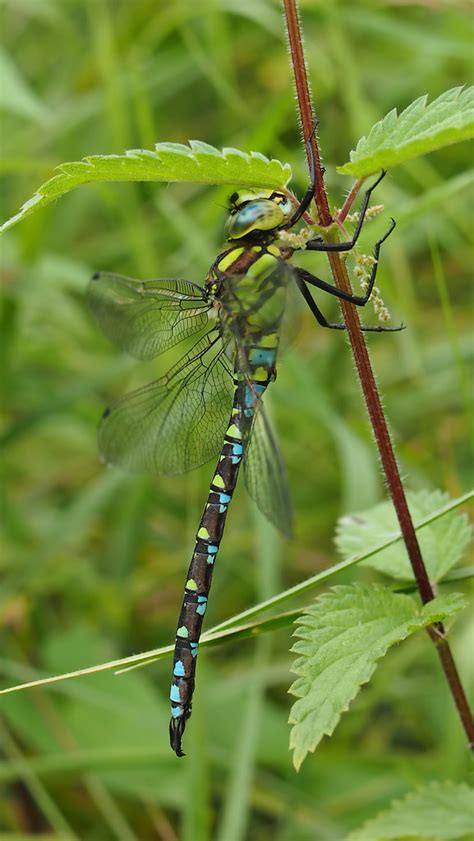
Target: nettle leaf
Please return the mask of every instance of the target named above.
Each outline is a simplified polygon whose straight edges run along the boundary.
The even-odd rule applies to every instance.
[[[267,189],[283,189],[291,177],[291,167],[275,159],[270,159],[257,152],[246,153],[232,148],[217,149],[201,141],[190,141],[188,145],[173,143],[158,143],[153,150],[132,149],[121,155],[97,155],[86,157],[81,161],[61,164],[58,168],[59,173],[42,185],[34,195],[23,205],[18,213],[0,226],[1,234],[22,219],[45,206],[80,185],[92,182],[135,181],[189,182]]]
[[[456,87],[444,93],[427,106],[427,95],[419,98],[412,103],[398,116],[395,108],[374,125],[367,136],[360,139],[355,150],[351,151],[349,162],[337,168],[339,173],[352,175],[359,178],[368,176],[382,169],[388,169],[400,163],[443,147],[470,138],[474,137],[474,88]]]
[[[375,818],[366,822],[362,828],[350,833],[344,841],[454,841],[458,839],[473,839],[474,815],[474,789],[463,783],[457,784],[447,781],[433,783],[408,794],[404,799],[394,801],[389,809],[381,813]]]
[[[419,606],[414,598],[380,587],[356,585],[344,586],[335,587],[318,597],[313,605],[298,619],[295,634],[298,640],[291,650],[299,655],[291,670],[298,676],[289,691],[298,698],[291,709],[289,721],[293,726],[290,738],[290,748],[294,750],[294,765],[298,769],[308,753],[314,751],[323,736],[332,734],[341,716],[359,691],[361,685],[369,681],[376,667],[377,661],[384,656],[389,648],[416,631],[456,613],[464,607],[464,598],[458,593],[438,597],[424,606]]]
[[[418,531],[417,536],[430,580],[435,582],[441,580],[452,567],[462,559],[471,537],[471,530],[467,515],[455,511],[451,511]],[[343,517],[339,520],[336,532],[336,545],[341,555],[346,559],[364,553],[391,538],[400,530],[392,502],[387,500],[364,512]],[[397,579],[413,580],[414,576],[403,541],[399,541],[395,544],[360,562]],[[415,526],[433,512],[447,504],[450,500],[449,495],[438,490],[433,492],[424,491],[408,494],[408,502]]]

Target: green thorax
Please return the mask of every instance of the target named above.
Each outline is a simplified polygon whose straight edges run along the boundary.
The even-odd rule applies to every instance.
[[[278,346],[278,334],[285,307],[288,270],[285,260],[286,254],[275,244],[269,245],[237,246],[228,250],[219,256],[212,267],[207,280],[207,288],[215,297],[224,328],[240,343],[250,345],[263,343],[267,346]]]

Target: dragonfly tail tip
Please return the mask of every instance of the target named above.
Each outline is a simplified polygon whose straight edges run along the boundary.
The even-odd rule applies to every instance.
[[[186,724],[184,717],[180,717],[176,719],[173,717],[170,721],[169,729],[170,739],[170,745],[171,747],[178,757],[182,757],[186,755],[182,749],[182,738]]]

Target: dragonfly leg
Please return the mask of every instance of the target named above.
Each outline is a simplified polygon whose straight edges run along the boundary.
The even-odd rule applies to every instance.
[[[310,178],[310,183],[302,200],[292,216],[286,224],[281,228],[284,230],[289,230],[300,220],[309,207],[314,197],[316,189],[316,164],[314,156],[313,149],[311,142],[316,131],[318,122],[315,118],[312,130],[309,137],[305,143],[307,154]],[[323,167],[323,173],[325,171]]]
[[[321,252],[344,252],[352,250],[358,239],[362,228],[372,192],[379,184],[386,175],[386,171],[382,170],[381,174],[371,187],[366,191],[355,230],[351,240],[344,242],[326,242],[319,236],[309,241],[306,245],[306,249]],[[396,222],[392,219],[392,226],[381,242],[383,242],[391,232],[395,226]]]
[[[376,244],[374,248],[373,255],[375,261],[372,268],[366,292],[363,296],[348,293],[302,269],[298,269],[298,271],[305,282],[339,298],[347,301],[359,306],[364,306],[368,301],[373,290],[377,273],[381,246],[392,232],[396,223],[392,218],[390,227],[387,232]]]
[[[316,320],[321,327],[338,330],[347,330],[346,325],[342,323],[333,323],[328,321],[319,308],[313,298],[304,278],[299,275],[299,268],[296,271],[296,282],[298,287]],[[385,332],[398,332],[406,328],[404,324],[397,327],[386,327],[381,325],[371,326],[361,325],[361,330],[365,332],[374,332],[378,333]]]

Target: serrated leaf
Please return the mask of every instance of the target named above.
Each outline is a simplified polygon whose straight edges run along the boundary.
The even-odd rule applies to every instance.
[[[27,216],[80,185],[91,182],[132,181],[189,182],[267,189],[282,189],[291,177],[291,167],[275,159],[269,159],[257,152],[247,153],[236,149],[226,148],[221,151],[201,141],[190,141],[189,146],[175,143],[158,143],[153,150],[136,149],[127,151],[124,155],[88,156],[81,161],[64,163],[57,167],[59,173],[42,185],[38,190],[22,207],[19,212],[0,227],[2,233]]]
[[[291,710],[289,720],[293,726],[290,738],[290,748],[294,750],[294,765],[298,769],[308,753],[314,751],[323,736],[332,734],[341,716],[359,691],[361,685],[369,681],[379,659],[384,656],[389,648],[416,631],[456,613],[464,606],[463,597],[458,594],[438,597],[421,608],[413,598],[403,594],[394,593],[387,588],[354,585],[335,587],[316,599],[315,603],[298,619],[295,634],[298,640],[291,650],[299,655],[291,670],[298,676],[289,691],[298,698]]]
[[[453,511],[421,529],[417,533],[422,555],[430,578],[434,582],[441,580],[452,567],[462,559],[472,534],[467,515]],[[336,546],[343,557],[348,558],[367,551],[389,539],[400,529],[393,506],[390,501],[385,501],[364,512],[344,517],[339,520],[336,532]],[[413,573],[404,544],[399,542],[361,562],[397,579],[413,580]],[[438,491],[431,492],[422,491],[408,494],[408,502],[415,526],[433,511],[447,504],[450,500],[448,494]]]
[[[372,820],[367,821],[362,828],[350,833],[344,841],[453,841],[460,839],[466,840],[474,838],[474,790],[465,784],[457,784],[447,781],[433,783],[408,794],[404,799],[394,801],[388,810],[381,813]]]
[[[474,88],[456,87],[442,94],[427,106],[427,95],[419,98],[412,103],[398,116],[395,108],[372,127],[368,135],[360,139],[355,150],[350,152],[350,161],[336,169],[339,173],[352,175],[358,178],[366,177],[383,169],[389,169],[397,164],[474,136]]]

